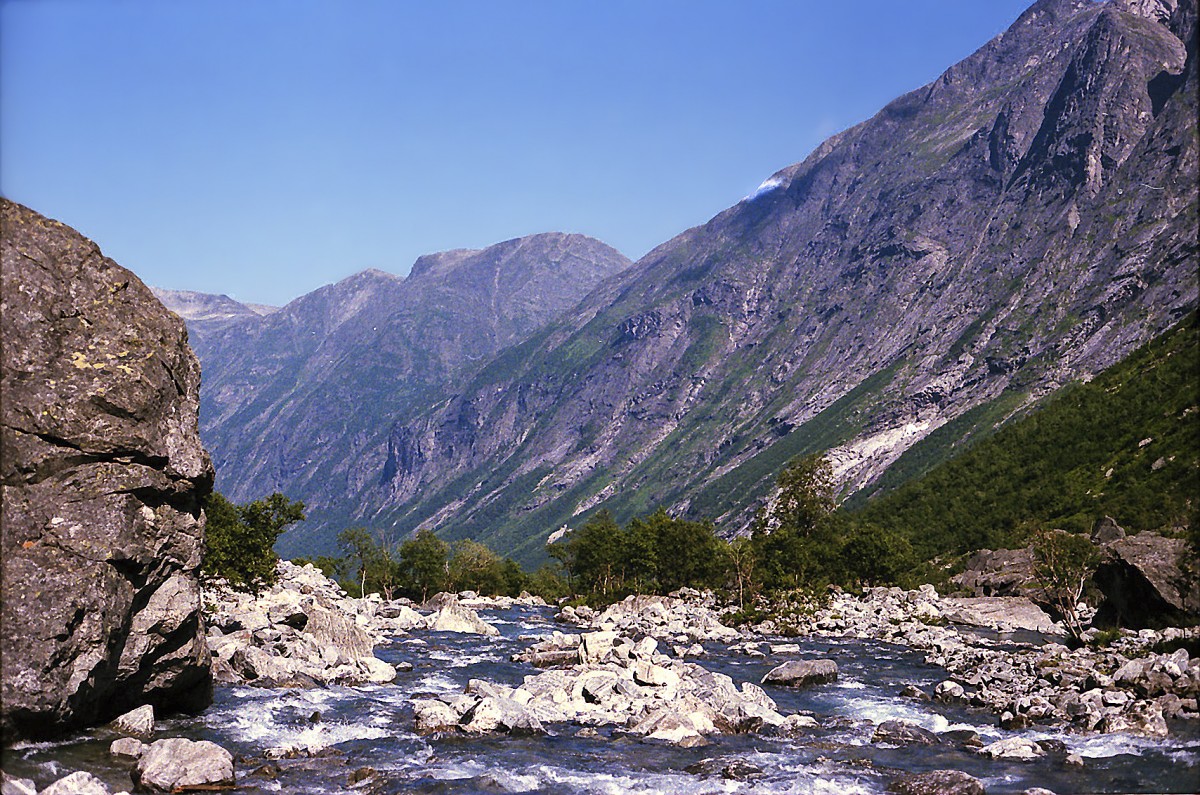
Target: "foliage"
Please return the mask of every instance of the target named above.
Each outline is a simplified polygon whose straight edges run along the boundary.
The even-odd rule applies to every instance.
[[[905,536],[897,531],[869,523],[865,523],[853,527],[841,548],[841,570],[850,578],[865,586],[876,586],[899,582],[912,569],[916,562],[911,544]]]
[[[399,554],[401,574],[407,584],[409,593],[423,602],[431,592],[435,593],[446,588],[449,546],[427,529],[421,529],[401,546]]]
[[[711,523],[690,521],[674,518],[660,508],[648,516],[631,520],[625,528],[621,528],[607,511],[599,511],[580,528],[550,547],[549,553],[565,570],[570,591],[596,604],[609,603],[632,593],[665,594],[685,586],[701,589],[722,587],[726,580],[726,563],[725,544],[717,536]]]
[[[201,569],[206,576],[223,578],[236,588],[253,591],[260,590],[276,581],[275,565],[277,558],[272,547],[280,533],[289,525],[304,519],[304,504],[299,501],[291,502],[279,492],[238,507],[214,490],[203,504],[206,516],[205,546]]]
[[[837,529],[830,520],[835,505],[832,466],[821,456],[813,454],[794,459],[778,477],[779,497],[758,517],[752,535],[755,553],[764,586],[772,590],[792,589],[834,580],[840,555]]]
[[[1087,383],[1067,387],[1044,404],[926,474],[848,514],[854,523],[870,523],[907,536],[918,558],[1019,544],[1038,526],[1055,526],[1077,533],[1089,531],[1098,518],[1109,515],[1130,532],[1185,526],[1192,542],[1200,548],[1197,496],[1200,492],[1200,387],[1195,375],[1200,364],[1200,330],[1196,314]]]
[[[1034,570],[1036,576],[1041,582],[1050,601],[1062,616],[1069,634],[1076,643],[1082,643],[1083,628],[1076,609],[1078,603],[1098,558],[1098,553],[1088,537],[1069,534],[1058,530],[1045,531],[1040,529],[1034,536],[1032,545],[1035,559]]]

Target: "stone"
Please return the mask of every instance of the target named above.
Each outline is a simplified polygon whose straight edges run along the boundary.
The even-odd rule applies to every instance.
[[[1200,579],[1187,572],[1197,565],[1185,539],[1165,538],[1148,531],[1114,541],[1105,547],[1104,555],[1092,578],[1105,597],[1098,610],[1095,622],[1102,625],[1119,625],[1137,629],[1200,624]]]
[[[1044,610],[1026,597],[977,597],[973,598],[948,598],[943,601],[942,616],[953,623],[992,629],[1003,632],[1022,630],[1038,632],[1045,634],[1064,634],[1064,632]]]
[[[140,704],[153,704],[160,712],[201,710],[211,702],[210,658],[201,621],[198,575],[203,537],[201,501],[211,489],[213,469],[198,435],[197,413],[200,372],[182,321],[167,311],[138,278],[103,255],[96,245],[68,227],[7,200],[0,200],[4,307],[0,331],[5,343],[0,354],[0,500],[4,504],[0,588],[0,655],[5,662],[1,699],[0,732],[9,740],[24,736],[49,736],[106,722]]]
[[[582,635],[579,650],[579,660],[585,664],[599,662],[613,650],[613,646],[617,636],[617,632],[607,631],[587,633]]]
[[[1034,557],[1032,546],[1015,550],[978,550],[966,560],[964,571],[952,578],[951,582],[976,597],[1026,596],[1035,590]]]
[[[28,779],[23,779],[10,776],[2,770],[0,770],[0,795],[37,795],[37,788],[33,781]]]
[[[515,735],[531,735],[544,734],[545,730],[538,718],[522,704],[512,699],[499,696],[490,696],[482,699],[462,716],[460,724],[464,731],[475,734],[491,733],[497,731]]]
[[[965,700],[965,690],[960,684],[952,680],[946,680],[936,685],[934,693],[933,700],[945,703],[958,703]]]
[[[778,684],[796,687],[804,687],[828,683],[836,681],[838,674],[838,669],[836,664],[833,660],[819,659],[814,660],[788,661],[776,667],[766,674],[761,681],[764,684]]]
[[[901,697],[910,698],[920,701],[928,701],[932,700],[929,694],[914,685],[907,685],[901,690],[900,695]]]
[[[113,741],[110,745],[109,752],[110,756],[123,759],[137,759],[141,757],[144,751],[147,746],[139,739],[132,737],[124,737]]]
[[[132,774],[133,780],[137,787],[154,791],[168,792],[193,788],[210,788],[224,786],[232,786],[235,782],[232,756],[229,751],[209,741],[194,741],[181,738],[171,738],[154,742],[145,750]]]
[[[71,774],[56,781],[46,788],[40,791],[39,795],[110,795],[110,790],[102,780],[88,772],[79,771]]]
[[[1046,751],[1035,741],[1021,737],[1009,737],[984,746],[976,752],[994,759],[1003,759],[1025,761],[1030,761],[1046,755]]]
[[[889,720],[881,723],[877,726],[872,738],[872,742],[899,745],[935,745],[939,743],[937,735],[913,723],[899,720]]]
[[[985,795],[984,786],[979,780],[963,772],[955,770],[938,770],[902,776],[889,783],[888,791],[900,795]]]
[[[457,729],[460,716],[451,706],[438,699],[413,699],[412,704],[414,712],[415,731],[420,734],[449,731]]]
[[[1126,537],[1126,533],[1123,528],[1119,526],[1113,518],[1109,516],[1105,516],[1095,522],[1092,530],[1090,538],[1093,544],[1099,546],[1103,546],[1122,539]]]
[[[475,611],[454,602],[447,604],[428,618],[426,627],[430,630],[491,636],[496,636],[500,634],[498,630],[481,619]]]
[[[155,722],[154,711],[152,705],[144,705],[116,718],[112,725],[114,730],[125,734],[143,737],[147,737],[153,734]]]
[[[1137,702],[1124,712],[1110,712],[1105,715],[1098,726],[1099,732],[1114,733],[1120,732],[1138,734],[1149,737],[1162,738],[1169,736],[1169,730],[1160,705],[1153,702]]]

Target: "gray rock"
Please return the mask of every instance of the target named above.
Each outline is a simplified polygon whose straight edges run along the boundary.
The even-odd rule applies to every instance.
[[[1028,595],[1036,590],[1034,572],[1034,555],[1031,547],[1014,550],[978,550],[967,559],[964,571],[952,578],[951,582],[977,597],[1016,596]]]
[[[939,739],[936,734],[910,722],[895,720],[889,720],[881,723],[877,726],[872,738],[872,742],[899,745],[935,745],[939,743]]]
[[[56,781],[44,789],[40,791],[38,795],[110,795],[110,791],[107,785],[100,779],[91,773],[80,771],[71,774]]]
[[[414,714],[415,730],[421,734],[450,731],[457,729],[461,715],[448,704],[438,699],[413,699],[412,704]]]
[[[430,616],[427,622],[427,628],[434,631],[441,631],[492,636],[499,636],[499,630],[483,621],[476,612],[455,602],[446,605]]]
[[[974,598],[946,598],[942,610],[943,617],[954,623],[993,629],[1005,632],[1024,630],[1039,632],[1045,634],[1064,634],[1062,630],[1045,611],[1026,597],[978,597]]]
[[[1113,518],[1108,516],[1105,516],[1096,521],[1090,536],[1092,543],[1098,546],[1103,546],[1126,537],[1126,533],[1123,528],[1119,526]]]
[[[97,247],[72,229],[2,199],[3,347],[0,368],[0,480],[4,505],[0,653],[5,662],[0,730],[7,738],[49,734],[102,723],[138,705],[151,703],[163,711],[201,709],[211,701],[210,658],[203,631],[197,575],[202,541],[201,499],[211,488],[213,471],[196,429],[200,367],[188,346],[184,322],[164,309],[137,277],[103,256]]]
[[[833,660],[820,659],[814,660],[788,661],[774,668],[763,677],[762,683],[779,684],[797,687],[803,687],[828,683],[836,681],[838,674],[838,669],[836,664]]]
[[[1183,539],[1166,538],[1150,532],[1144,532],[1109,543],[1093,577],[1096,584],[1105,596],[1094,621],[1100,624],[1118,624],[1133,628],[1160,628],[1168,626],[1188,626],[1200,622],[1200,579],[1188,573],[1197,564]]]
[[[1035,741],[1022,737],[1009,737],[984,746],[975,752],[993,759],[1003,759],[1025,761],[1030,761],[1046,755],[1045,749]]]
[[[955,770],[939,770],[902,776],[889,783],[888,791],[900,795],[985,795],[985,789],[980,781],[965,773]]]
[[[132,774],[133,780],[137,787],[154,791],[170,792],[176,790],[200,787],[231,786],[235,783],[233,761],[231,753],[210,741],[193,741],[181,738],[171,738],[154,742],[145,750]]]
[[[36,786],[32,780],[12,777],[0,769],[0,795],[37,795],[37,790]]]
[[[945,703],[959,703],[965,700],[965,692],[962,685],[952,680],[946,680],[936,685],[933,700]]]
[[[142,737],[147,737],[152,735],[154,731],[155,721],[154,711],[152,705],[144,705],[116,718],[112,725],[115,730],[122,733]]]
[[[132,737],[124,737],[113,741],[110,745],[109,752],[110,756],[123,759],[137,759],[141,757],[147,746],[139,739]]]

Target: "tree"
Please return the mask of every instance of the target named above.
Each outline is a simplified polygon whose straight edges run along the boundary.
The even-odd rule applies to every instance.
[[[304,504],[299,501],[291,501],[279,492],[238,507],[214,490],[205,501],[205,544],[201,569],[207,576],[221,577],[237,588],[256,592],[273,583],[276,576],[275,567],[278,559],[273,548],[278,536],[288,525],[304,520]]]
[[[430,591],[436,592],[445,589],[448,575],[448,545],[427,529],[421,529],[411,538],[402,544],[399,552],[401,577],[406,580],[414,595],[419,594],[422,602],[426,600]]]
[[[1095,547],[1087,536],[1074,535],[1060,530],[1039,530],[1034,535],[1032,546],[1035,558],[1034,573],[1043,586],[1050,602],[1061,614],[1068,633],[1077,644],[1082,643],[1083,628],[1077,612],[1077,606],[1099,556]]]
[[[875,524],[865,523],[852,528],[841,550],[842,583],[848,585],[858,582],[867,586],[873,586],[896,583],[903,574],[911,569],[916,563],[911,544],[903,535],[896,531],[883,528]]]
[[[506,584],[503,563],[500,557],[486,545],[467,539],[455,544],[452,556],[449,561],[449,572],[450,588],[455,591],[472,590],[485,595],[497,595],[506,590]]]
[[[836,505],[832,467],[821,455],[808,455],[793,460],[778,477],[779,492],[776,499],[757,519],[753,535],[755,552],[765,585],[778,589],[812,587],[830,579],[839,560],[839,543],[829,518]]]
[[[747,596],[753,596],[757,589],[756,572],[757,557],[752,539],[745,536],[735,538],[724,547],[727,570],[732,588],[737,594],[739,608],[744,610]]]
[[[368,570],[379,565],[380,549],[366,528],[362,527],[353,527],[345,529],[338,534],[337,539],[340,547],[346,552],[359,583],[359,596],[365,596]]]

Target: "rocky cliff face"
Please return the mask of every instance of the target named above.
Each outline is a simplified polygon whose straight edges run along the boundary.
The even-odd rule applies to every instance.
[[[662,504],[743,529],[788,457],[831,448],[837,474],[849,490],[871,482],[913,444],[973,408],[999,400],[1019,406],[1112,363],[1180,318],[1197,303],[1196,2],[1041,0],[1004,33],[927,86],[895,100],[872,119],[829,140],[804,161],[774,174],[754,196],[656,249],[620,277],[603,285],[552,331],[489,366],[458,396],[423,419],[395,427],[382,479],[364,478],[354,500],[372,522],[404,529],[429,525],[534,558],[547,532],[587,510],[604,505],[623,517]]]
[[[506,241],[483,250],[457,250],[420,258],[406,279],[371,269],[302,297],[268,316],[235,318],[207,326],[194,344],[205,369],[201,411],[202,434],[213,455],[222,492],[241,502],[278,490],[305,502],[312,518],[324,517],[334,529],[356,509],[353,496],[372,488],[398,464],[389,457],[389,430],[458,388],[499,351],[524,341],[572,306],[602,280],[628,267],[631,262],[610,246],[580,235],[546,234]],[[288,537],[309,533],[311,524]],[[285,538],[281,553],[292,552]]]
[[[0,491],[2,495],[0,643],[2,670],[2,726],[5,737],[45,735],[103,721],[146,702],[163,711],[203,708],[212,697],[208,653],[201,620],[197,571],[201,556],[203,521],[199,500],[211,489],[212,468],[198,436],[197,414],[200,371],[181,320],[167,312],[137,278],[102,255],[95,245],[70,228],[3,199],[2,377],[0,383]]]

